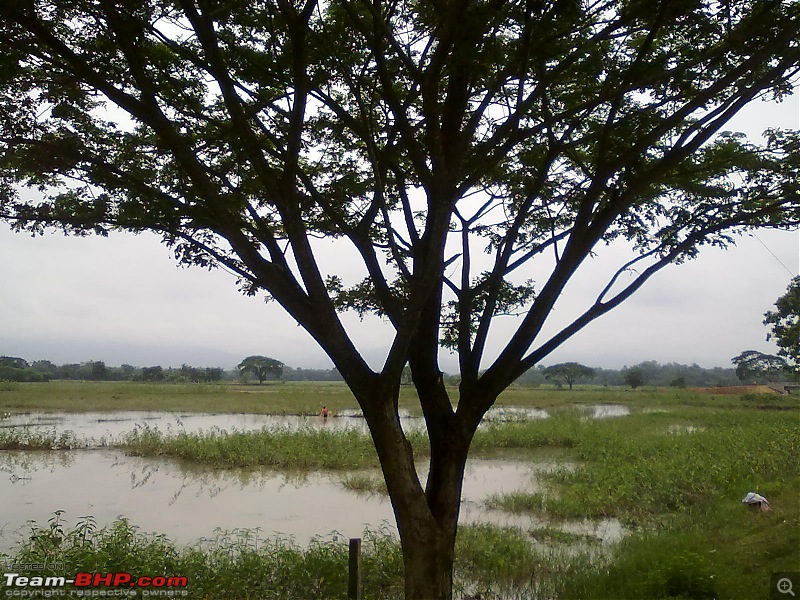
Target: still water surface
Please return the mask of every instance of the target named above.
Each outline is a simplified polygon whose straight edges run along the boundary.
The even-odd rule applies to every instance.
[[[368,525],[372,530],[384,526],[396,533],[389,500],[379,494],[359,495],[343,487],[342,480],[353,472],[313,472],[297,476],[261,469],[220,470],[201,467],[180,461],[127,456],[123,451],[99,448],[73,451],[0,451],[0,552],[9,550],[31,530],[25,523],[31,519],[42,526],[60,509],[71,526],[82,517],[91,515],[101,527],[123,515],[144,532],[160,532],[181,545],[215,537],[220,530],[258,529],[260,539],[280,534],[304,544],[314,537],[336,531],[347,537],[358,537]],[[0,421],[0,426],[29,427],[46,431],[73,431],[80,438],[99,440],[120,436],[137,426],[148,425],[165,432],[196,432],[206,430],[246,430],[298,428],[364,428],[363,420],[354,413],[334,417],[233,414],[208,415],[134,412],[112,413],[64,413],[16,415]],[[460,521],[464,523],[485,522],[531,528],[547,524],[534,517],[487,509],[484,501],[491,495],[516,491],[535,492],[540,490],[539,473],[566,465],[551,458],[527,461],[472,459],[466,469]],[[618,539],[623,533],[618,521],[607,520],[600,522],[568,522],[555,525],[567,531],[589,535],[606,542]],[[548,417],[546,412],[536,409],[497,409],[491,420],[513,420]],[[594,418],[622,416],[622,412],[604,407],[588,413]],[[423,426],[421,419],[404,415],[401,420],[405,429]]]
[[[134,411],[68,413],[64,412],[13,414],[0,420],[0,428],[24,428],[37,431],[53,431],[57,434],[72,430],[78,438],[90,440],[111,439],[131,431],[136,427],[149,426],[165,433],[196,433],[213,430],[242,431],[293,429],[330,429],[367,431],[366,423],[358,410],[343,410],[326,419],[316,415],[278,415],[241,413],[237,414],[223,413],[183,413]],[[489,410],[484,418],[484,424],[513,421],[522,421],[549,418],[549,412],[543,409],[524,407],[496,407]],[[592,418],[622,417],[630,414],[627,406],[614,404],[579,405],[575,409]],[[424,428],[424,422],[422,418],[401,410],[399,420],[406,431]]]

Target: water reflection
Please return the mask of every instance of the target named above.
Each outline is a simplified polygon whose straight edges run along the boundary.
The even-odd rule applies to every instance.
[[[596,405],[578,405],[576,408],[581,411],[590,413],[590,417],[594,419],[614,418],[626,416],[630,415],[630,408],[621,404],[598,404]]]
[[[345,489],[340,481],[341,473],[282,474],[260,470],[209,470],[177,462],[132,457],[116,451],[95,450],[72,452],[32,452],[10,451],[0,454],[0,504],[3,508],[0,523],[4,533],[0,546],[8,548],[14,541],[9,534],[31,519],[43,524],[57,510],[63,510],[70,520],[92,514],[100,524],[109,523],[122,514],[146,531],[157,531],[182,544],[212,535],[215,529],[259,528],[265,532],[288,535],[303,543],[320,534],[336,530],[348,535],[359,535],[367,524],[376,529],[384,522],[394,522],[389,501],[378,494],[364,499]],[[531,488],[534,471],[529,465],[504,461],[474,460],[467,467],[464,487],[465,521],[483,520],[479,506],[486,495]]]
[[[304,544],[316,536],[336,530],[346,536],[359,536],[367,526],[373,529],[385,527],[396,534],[391,506],[383,494],[357,495],[341,485],[348,473],[336,472],[288,474],[255,469],[213,470],[181,462],[132,457],[111,449],[67,452],[41,452],[7,451],[0,454],[0,551],[7,551],[29,532],[26,521],[46,522],[56,510],[64,511],[67,522],[73,524],[82,517],[92,515],[100,525],[110,524],[117,516],[124,516],[143,530],[162,533],[179,544],[191,544],[202,538],[213,538],[219,530],[258,530],[268,537],[280,535]],[[486,509],[484,503],[487,496],[518,491],[534,492],[540,489],[537,474],[563,465],[552,462],[525,463],[512,461],[475,459],[469,462],[465,473],[461,523],[489,523],[526,529],[545,525],[544,521],[534,517]],[[562,524],[588,534],[598,525],[587,522]],[[616,539],[617,535],[597,535],[602,539]]]
[[[500,406],[489,409],[484,417],[484,422],[514,422],[525,421],[548,418],[549,414],[547,410],[537,408],[510,406]]]
[[[359,536],[367,525],[374,530],[384,525],[394,532],[392,509],[385,495],[359,495],[345,488],[342,481],[350,472],[277,473],[260,469],[216,470],[182,462],[128,456],[124,452],[100,447],[106,442],[145,425],[165,433],[329,428],[367,431],[359,410],[343,411],[324,420],[321,416],[241,414],[187,414],[140,411],[11,415],[0,422],[0,427],[24,427],[34,431],[73,431],[77,437],[91,442],[95,449],[76,451],[0,451],[0,552],[7,551],[29,532],[26,521],[46,522],[56,510],[64,510],[69,524],[91,514],[102,526],[123,515],[143,530],[163,533],[179,544],[190,544],[202,538],[212,538],[219,531],[259,529],[266,536],[281,534],[304,544],[317,535],[338,531],[347,536]],[[528,515],[516,515],[484,507],[487,496],[518,491],[541,492],[538,476],[545,471],[566,466],[562,461],[542,458],[528,462],[477,459],[470,461],[465,474],[461,523],[489,523],[526,529],[548,526],[544,520]],[[569,522],[549,526],[608,542],[619,538],[623,532],[617,521]],[[549,412],[536,408],[496,407],[487,413],[486,422],[519,421],[547,418]],[[622,416],[630,413],[624,405],[579,406],[589,419]],[[401,420],[405,430],[425,427],[422,419],[402,412]]]
[[[179,413],[135,411],[122,411],[118,412],[50,413],[14,414],[0,421],[0,428],[25,428],[40,431],[72,431],[81,439],[93,440],[98,443],[105,439],[116,438],[141,426],[146,425],[166,433],[196,433],[213,430],[232,431],[257,431],[265,428],[270,430],[289,429],[318,429],[325,428],[367,430],[364,421],[348,411],[326,419],[316,415],[275,415],[242,413],[236,414]],[[400,417],[405,420],[410,419],[407,414]]]
[[[205,431],[237,431],[317,429],[355,430],[367,432],[367,426],[360,411],[356,409],[344,409],[325,419],[318,415],[279,415],[243,413],[235,414],[182,413],[134,411],[70,413],[43,413],[13,414],[0,421],[0,429],[17,428],[61,434],[66,431],[72,431],[78,439],[86,441],[90,445],[99,446],[145,425],[165,433],[199,433]],[[484,422],[515,422],[549,418],[549,412],[544,409],[525,407],[501,406],[490,409],[485,416]],[[620,404],[600,404],[596,405],[579,405],[574,408],[582,412],[590,412],[590,417],[595,419],[624,416],[630,414],[629,408]],[[424,420],[420,417],[411,415],[408,411],[400,410],[400,417],[403,428],[407,431],[424,429]]]

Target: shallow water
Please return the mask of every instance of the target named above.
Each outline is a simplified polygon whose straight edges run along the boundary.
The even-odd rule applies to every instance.
[[[304,544],[315,536],[337,531],[348,537],[360,535],[366,526],[375,529],[384,525],[396,533],[389,499],[377,494],[363,495],[346,489],[341,481],[353,472],[311,472],[296,476],[258,469],[227,470],[209,469],[184,462],[127,456],[123,451],[99,447],[104,442],[146,425],[166,433],[273,429],[367,429],[359,411],[343,411],[326,419],[319,416],[241,414],[188,414],[155,412],[127,411],[116,412],[16,414],[0,420],[0,428],[21,427],[56,433],[71,431],[95,449],[75,451],[0,451],[0,551],[7,551],[31,530],[24,524],[31,519],[43,527],[58,509],[70,525],[91,514],[102,527],[122,515],[146,532],[160,532],[180,544],[190,544],[204,538],[214,538],[221,530],[258,529],[261,538],[282,534]],[[465,476],[460,521],[534,528],[549,524],[529,515],[516,515],[484,507],[488,496],[516,491],[539,492],[538,473],[566,465],[563,461],[545,457],[529,461],[473,459],[468,464]],[[599,523],[586,521],[551,524],[564,530],[612,542],[623,535],[618,521],[606,520]],[[541,419],[550,416],[542,409],[498,407],[487,413],[487,422]],[[622,404],[581,407],[592,419],[628,415],[628,410]],[[402,412],[401,422],[406,430],[425,427],[423,419]],[[428,465],[421,464],[422,482]],[[368,474],[378,478],[377,470]]]
[[[23,428],[34,431],[62,433],[71,430],[77,438],[87,441],[89,446],[99,446],[104,441],[112,440],[141,427],[155,428],[164,433],[199,433],[205,431],[237,431],[321,429],[367,431],[366,423],[359,410],[342,410],[327,418],[316,415],[278,415],[245,413],[233,414],[183,413],[132,411],[71,413],[66,412],[13,414],[0,421],[0,429]],[[486,415],[486,422],[516,421],[545,418],[549,415],[545,410],[513,407],[492,408]],[[400,421],[406,431],[424,429],[424,420],[405,411],[400,411]]]
[[[621,404],[598,404],[596,405],[581,405],[576,408],[581,411],[589,413],[591,418],[596,419],[613,418],[626,416],[630,415],[630,408]]]
[[[270,430],[291,429],[318,429],[327,428],[339,430],[349,429],[366,430],[366,424],[360,416],[350,411],[326,419],[315,415],[276,415],[243,413],[235,414],[183,413],[132,411],[69,413],[64,412],[44,413],[14,414],[0,421],[0,428],[23,427],[39,431],[54,431],[58,433],[71,430],[81,439],[114,438],[144,426],[155,428],[165,433],[175,432],[198,433],[202,431],[220,430],[255,431],[266,428]],[[405,426],[414,420],[404,414],[401,419]]]
[[[347,472],[314,472],[297,477],[263,470],[211,470],[178,462],[127,456],[122,452],[103,449],[61,452],[6,451],[0,454],[0,551],[8,551],[30,531],[29,519],[44,527],[55,511],[64,511],[63,517],[70,526],[89,514],[103,527],[123,515],[144,532],[160,532],[179,544],[192,544],[204,539],[212,539],[222,530],[257,529],[259,537],[289,536],[302,545],[314,537],[336,531],[347,537],[358,537],[368,525],[372,530],[384,526],[396,534],[391,506],[384,496],[357,494],[346,489],[340,482]],[[461,523],[484,522],[528,528],[544,525],[540,520],[484,508],[486,496],[520,490],[537,491],[537,473],[557,466],[553,463],[523,463],[510,460],[470,460],[465,475]],[[618,523],[573,522],[562,525],[565,530],[592,535],[606,541],[616,539],[622,534]]]
[[[359,496],[345,489],[340,482],[343,473],[312,473],[295,477],[278,473],[253,470],[220,471],[194,467],[178,462],[131,457],[115,450],[64,452],[4,452],[0,458],[0,504],[3,508],[0,523],[3,546],[13,541],[14,534],[29,519],[44,525],[56,510],[63,510],[68,521],[92,514],[99,524],[108,524],[122,514],[145,531],[157,531],[180,543],[190,543],[199,538],[213,536],[215,529],[259,528],[267,537],[277,533],[293,537],[303,544],[316,535],[337,531],[349,536],[358,536],[367,524],[376,528],[384,522],[394,522],[388,500],[379,495]],[[464,500],[466,521],[474,519],[483,494],[530,488],[532,473],[530,466],[502,461],[471,461],[465,476]]]
[[[204,431],[247,431],[293,429],[322,429],[367,431],[366,424],[359,410],[342,410],[327,418],[316,415],[280,415],[241,413],[237,414],[221,413],[178,413],[154,411],[133,411],[69,413],[63,412],[13,414],[0,420],[0,429],[21,428],[59,434],[65,431],[71,431],[80,439],[88,441],[90,445],[99,445],[104,440],[114,439],[139,427],[155,428],[164,433],[198,433]],[[484,423],[534,420],[548,418],[550,413],[543,409],[524,407],[494,407],[488,411],[484,419]],[[576,410],[590,413],[590,418],[604,418],[625,416],[631,413],[627,406],[615,404],[577,405]],[[400,421],[406,431],[424,429],[424,419],[401,410]]]

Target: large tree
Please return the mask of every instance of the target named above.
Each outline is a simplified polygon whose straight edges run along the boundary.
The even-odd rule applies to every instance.
[[[791,281],[785,294],[778,298],[775,303],[776,309],[765,313],[764,324],[770,326],[771,330],[767,336],[767,340],[774,338],[779,348],[778,354],[785,357],[790,361],[791,367],[795,372],[800,371],[800,277],[794,277]]]
[[[755,98],[788,94],[800,63],[800,4],[792,1],[590,0],[541,1],[497,0],[261,0],[249,3],[196,0],[23,0],[0,3],[0,215],[19,229],[37,232],[49,226],[80,234],[120,229],[158,231],[185,265],[223,266],[237,275],[244,293],[265,292],[289,313],[329,355],[363,409],[385,477],[404,550],[407,598],[449,598],[463,472],[471,441],[483,416],[507,385],[596,318],[618,306],[664,266],[693,257],[701,245],[727,246],[735,234],[752,227],[785,227],[800,222],[798,133],[771,131],[763,148],[722,130],[737,112]],[[578,315],[551,334],[546,326],[564,289],[588,258],[627,241],[632,253]],[[427,479],[421,482],[397,413],[398,396],[404,365],[409,364],[428,430],[431,455]],[[339,315],[349,309],[381,315],[394,328],[385,362],[377,371],[365,362]],[[332,250],[315,239],[332,238],[360,259],[363,281],[320,269],[319,257]],[[457,391],[445,387],[439,362],[441,344],[457,352],[461,379]],[[496,336],[499,315],[516,315],[514,334]]]
[[[254,375],[258,378],[260,384],[267,379],[280,379],[285,365],[281,362],[275,359],[269,357],[258,355],[255,355],[244,358],[237,368],[241,374],[250,373]]]
[[[580,379],[589,379],[593,378],[595,374],[595,370],[589,367],[576,362],[568,362],[549,366],[543,370],[546,378],[555,380],[560,383],[561,382],[567,383],[571,391],[574,383]]]
[[[787,365],[785,360],[779,356],[770,355],[753,350],[746,350],[730,360],[736,367],[735,371],[738,378],[742,381],[758,379],[762,381],[773,381],[776,377],[780,379],[787,369]]]

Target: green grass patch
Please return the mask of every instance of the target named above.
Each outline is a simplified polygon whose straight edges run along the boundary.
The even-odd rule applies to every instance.
[[[749,490],[759,490],[765,494],[781,492],[785,483],[800,474],[800,428],[796,416],[764,411],[693,411],[692,421],[703,430],[675,432],[664,414],[641,414],[622,419],[586,422],[587,431],[575,448],[583,466],[577,469],[560,469],[543,476],[556,485],[556,493],[545,498],[545,511],[567,517],[619,516],[639,520],[663,513],[672,513],[707,504],[719,498],[739,499]]]
[[[58,513],[45,528],[32,523],[28,540],[10,556],[0,556],[4,563],[64,565],[59,571],[15,569],[17,573],[29,576],[61,576],[81,571],[128,572],[136,576],[186,576],[188,597],[199,599],[276,599],[347,598],[347,540],[337,535],[316,539],[303,549],[287,538],[259,539],[257,531],[245,530],[218,533],[217,537],[190,548],[179,548],[164,536],[144,533],[122,518],[107,528],[98,529],[91,517],[85,517],[74,529],[65,528]],[[365,531],[362,545],[363,583],[366,597],[379,599],[402,598],[402,556],[398,542],[384,532]]]
[[[686,512],[661,528],[635,533],[625,538],[613,549],[606,565],[598,569],[576,569],[560,598],[588,600],[618,599],[623,600],[682,598],[770,598],[769,584],[772,572],[800,571],[800,503],[797,499],[800,492],[800,478],[795,478],[785,486],[784,491],[771,497],[773,509],[770,513],[751,512],[736,502],[720,499],[702,508]]]
[[[318,414],[323,404],[333,411],[358,408],[351,391],[341,382],[266,382],[262,385],[229,383],[196,384],[168,383],[53,381],[40,383],[21,383],[0,396],[0,412],[62,411],[73,412],[129,410],[212,413],[217,412],[237,413]]]
[[[357,494],[364,495],[381,495],[388,496],[388,491],[384,480],[380,472],[370,474],[358,473],[345,476],[341,480],[342,485],[347,489]]]
[[[570,545],[584,543],[589,543],[596,544],[600,542],[598,538],[590,534],[575,533],[552,527],[542,527],[531,529],[528,533],[533,539],[550,543],[551,542]]]
[[[82,448],[86,447],[86,442],[77,438],[72,431],[66,431],[59,434],[52,432],[42,432],[32,431],[25,428],[6,428],[0,430],[0,450],[69,450]]]
[[[262,385],[225,382],[204,384],[180,383],[61,381],[46,382],[0,383],[0,412],[60,411],[75,412],[124,410],[163,411],[294,414],[318,414],[323,404],[333,411],[357,408],[357,403],[344,382],[266,382]],[[671,388],[642,388],[635,390],[619,387],[577,386],[571,391],[543,385],[539,387],[513,386],[500,395],[496,406],[513,406],[550,409],[569,405],[622,404],[638,409],[657,406],[666,408],[692,406],[715,408],[741,407],[740,396],[718,394]],[[420,415],[416,393],[412,386],[402,386],[400,392],[400,407]],[[454,404],[458,398],[458,386],[447,386]],[[779,399],[786,398],[775,394],[776,402],[798,402],[793,395],[791,401]]]
[[[378,466],[377,455],[371,440],[367,435],[356,431],[336,430],[263,430],[255,432],[233,432],[212,431],[200,433],[165,434],[155,429],[144,427],[137,429],[123,438],[121,445],[126,451],[138,456],[178,458],[218,468],[228,468],[262,466],[278,469],[295,470],[344,470]]]
[[[560,598],[571,572],[579,568],[590,569],[595,561],[587,553],[561,552],[551,549],[543,553],[533,545],[531,535],[517,528],[488,525],[460,526],[457,538],[455,568],[460,585],[459,590],[467,598],[500,598],[507,599]]]
[[[494,494],[488,497],[485,501],[487,508],[514,513],[539,513],[543,512],[545,505],[545,500],[543,494],[516,491],[502,494]]]
[[[769,410],[795,410],[800,409],[800,395],[794,394],[758,393],[750,393],[739,397],[744,406]]]
[[[542,447],[570,448],[570,457],[580,465],[553,469],[540,475],[548,486],[545,494],[517,492],[491,497],[490,506],[513,512],[545,513],[550,516],[576,518],[620,517],[631,523],[641,522],[665,513],[674,513],[709,503],[720,497],[741,498],[749,490],[759,490],[763,493],[779,493],[787,481],[800,474],[800,415],[792,411],[764,411],[738,408],[723,410],[690,406],[667,411],[639,412],[621,418],[589,419],[567,412],[557,414],[549,419],[509,424],[494,424],[476,435],[474,448],[479,452],[498,447],[524,450]]]
[[[28,539],[11,555],[0,555],[0,561],[6,563],[59,565],[58,569],[31,570],[19,567],[14,571],[24,576],[61,576],[81,571],[128,572],[135,576],[186,576],[188,597],[198,599],[347,599],[348,540],[337,533],[315,539],[304,548],[285,538],[261,538],[254,530],[220,531],[215,538],[205,540],[193,547],[178,547],[162,535],[146,534],[123,518],[106,528],[98,528],[91,517],[85,517],[72,529],[65,528],[59,511],[45,527],[32,522]],[[538,553],[530,542],[530,536],[517,529],[481,525],[461,527],[456,546],[454,598],[486,598],[525,599],[537,597],[556,597],[566,584],[564,577],[579,562],[589,564],[585,557]],[[362,582],[365,599],[402,599],[404,587],[402,553],[397,539],[385,530],[365,530],[362,539]]]
[[[558,412],[546,419],[535,419],[530,421],[501,423],[491,423],[476,432],[472,445],[472,451],[478,453],[494,452],[500,450],[528,450],[546,447],[572,448],[579,442],[585,428],[576,414],[569,412]]]

